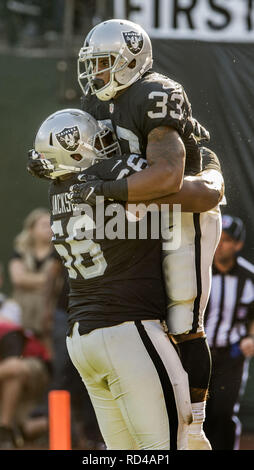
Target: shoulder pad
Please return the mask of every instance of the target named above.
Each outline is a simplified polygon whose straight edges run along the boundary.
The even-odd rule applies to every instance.
[[[169,89],[176,90],[182,89],[182,85],[166,76],[162,74],[155,72],[154,72],[149,75],[147,75],[144,79],[144,84],[150,84],[154,86],[157,84],[158,86],[163,88],[165,90]]]

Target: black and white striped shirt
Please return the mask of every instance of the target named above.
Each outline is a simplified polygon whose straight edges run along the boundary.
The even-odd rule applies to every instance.
[[[254,320],[254,265],[241,257],[237,257],[234,267],[228,272],[224,274],[217,270],[215,266],[213,268],[212,284],[210,297],[205,316],[205,330],[209,346],[219,348],[228,346],[238,342],[243,337],[247,334],[247,322]]]

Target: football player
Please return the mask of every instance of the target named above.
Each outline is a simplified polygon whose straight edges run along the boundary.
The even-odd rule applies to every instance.
[[[151,41],[146,32],[138,25],[127,20],[115,19],[98,24],[89,32],[79,54],[78,64],[79,70],[78,79],[84,94],[83,108],[92,114],[96,119],[106,121],[112,125],[118,137],[122,151],[140,153],[146,156],[150,168],[137,175],[133,175],[121,182],[116,182],[115,199],[124,198],[129,201],[142,201],[157,198],[159,194],[176,193],[181,187],[184,175],[197,175],[201,169],[201,153],[195,133],[209,140],[209,134],[192,116],[191,106],[182,85],[152,69],[153,62]],[[220,211],[215,211],[213,216],[182,215],[182,222],[186,230],[186,245],[190,241],[193,261],[188,267],[183,264],[191,259],[186,256],[186,246],[176,256],[179,268],[174,263],[175,269],[165,267],[173,257],[165,255],[164,262],[165,276],[172,302],[172,307],[169,312],[169,327],[176,336],[182,355],[182,359],[190,378],[194,420],[196,415],[199,423],[204,420],[204,409],[207,393],[210,370],[210,354],[206,341],[201,319],[209,290],[209,268],[220,232]],[[192,425],[196,440],[190,439],[190,448],[211,449],[200,426]],[[181,269],[188,271],[188,287],[185,292],[177,283],[180,279],[176,271]],[[94,185],[94,194],[101,194],[103,190],[99,182]],[[202,364],[197,372],[196,361],[197,357],[202,358]],[[192,297],[186,300],[187,291]],[[183,299],[184,309],[179,305]],[[172,293],[173,285],[176,291]],[[174,277],[176,282],[171,282]]]
[[[167,325],[177,345],[184,368],[188,373],[192,406],[193,421],[189,429],[189,450],[211,450],[211,446],[204,433],[203,426],[211,372],[211,363],[210,352],[204,329],[204,315],[211,289],[211,271],[214,254],[221,235],[221,216],[219,204],[209,211],[189,213],[185,212],[183,207],[181,226],[181,246],[176,250],[163,250],[163,268],[165,284],[167,295]],[[204,178],[212,179],[216,188],[223,191],[223,179],[219,162],[216,155],[209,149],[202,147],[201,151],[204,171],[202,173]]]
[[[105,180],[127,175],[146,168],[147,162],[137,155],[115,156],[97,163],[83,173],[75,174],[77,170],[83,169],[101,159],[100,153],[93,155],[90,150],[96,145],[106,158],[111,150],[117,149],[116,141],[105,149],[103,143],[109,134],[108,130],[98,130],[93,119],[86,114],[74,109],[56,113],[45,121],[38,132],[36,140],[36,149],[40,154],[34,151],[29,155],[29,171],[39,177],[55,178],[50,190],[52,205],[52,227],[55,234],[54,243],[70,273],[70,282],[72,289],[70,300],[70,331],[77,319],[83,324],[81,337],[85,339],[87,331],[96,329],[100,326],[121,323],[134,318],[144,318],[144,309],[153,311],[152,316],[163,318],[163,300],[162,287],[156,279],[157,275],[152,275],[152,283],[148,285],[149,272],[159,263],[152,258],[157,255],[160,263],[160,252],[147,254],[147,241],[134,241],[129,245],[124,242],[85,240],[83,230],[89,222],[88,214],[81,214],[85,204],[81,204],[74,210],[67,196],[70,186],[76,202],[83,202],[79,187],[87,184],[82,182],[89,174]],[[167,201],[174,203],[182,203],[185,211],[196,209],[202,211],[214,206],[218,199],[219,189],[208,183],[207,178],[186,178],[180,192]],[[103,276],[104,284],[109,277],[111,284],[105,291],[113,303],[106,302],[106,315],[98,315],[104,307],[103,302],[108,297],[103,293],[101,300],[97,277]],[[106,428],[105,440],[109,448],[116,446],[130,446],[130,442],[117,437],[113,444]],[[93,131],[92,135],[88,135],[86,127],[80,118],[85,117]],[[114,253],[112,266],[106,261],[114,247]],[[146,255],[147,259],[139,262],[134,251],[142,256]],[[98,420],[102,428],[104,428],[104,420],[99,411]],[[179,416],[180,430],[184,428],[184,419]],[[94,291],[86,283],[90,277],[94,286]],[[182,436],[178,441],[178,448],[184,448]],[[133,295],[138,281],[138,295]],[[158,297],[159,303],[154,311],[154,305]],[[130,266],[126,272],[124,261]],[[115,308],[114,301],[118,306],[121,301],[121,308]],[[130,275],[134,276],[135,282],[129,280]],[[115,262],[119,254],[119,265]],[[133,259],[135,267],[129,262]],[[89,295],[83,295],[88,289]],[[103,255],[104,250],[108,257]],[[179,431],[180,436],[185,435]],[[99,245],[103,246],[101,251]],[[171,354],[171,349],[167,352]]]
[[[35,138],[35,148],[30,154],[28,167],[30,172],[52,180],[49,189],[54,245],[68,270],[70,287],[67,344],[68,351],[88,390],[107,449],[187,449],[186,432],[192,418],[188,379],[175,348],[170,341],[163,326],[165,315],[165,296],[161,268],[161,244],[159,239],[143,239],[127,238],[124,233],[122,237],[104,236],[105,229],[112,219],[112,211],[122,214],[122,225],[127,222],[124,204],[113,204],[108,200],[93,209],[82,201],[71,202],[69,196],[76,184],[83,184],[87,180],[93,182],[94,177],[103,180],[104,184],[146,168],[147,163],[140,155],[112,156],[113,150],[118,150],[116,142],[108,141],[110,130],[100,127],[93,117],[82,111],[69,109],[54,113],[43,122]]]
[[[209,139],[209,134],[192,116],[191,106],[182,85],[152,69],[153,62],[151,41],[146,32],[138,25],[127,20],[115,19],[98,24],[89,32],[79,54],[78,64],[79,68],[78,79],[84,93],[83,108],[99,120],[106,121],[113,126],[123,152],[133,152],[145,155],[149,168],[122,181],[115,182],[111,189],[114,199],[133,201],[146,201],[171,193],[177,193],[181,188],[184,175],[198,175],[202,167],[202,158],[196,135]],[[183,363],[189,375],[194,419],[193,434],[190,438],[190,449],[211,449],[202,429],[210,371],[210,354],[202,324],[202,318],[210,288],[209,269],[220,233],[220,210],[215,210],[213,214],[182,216],[183,230],[186,236],[181,249],[173,255],[166,254],[163,263],[168,294],[170,294],[169,311],[169,330],[174,334],[179,346]],[[92,198],[96,195],[110,195],[98,181],[94,182]],[[88,201],[91,185],[82,186],[82,194]],[[183,288],[180,282],[179,271],[183,272],[188,272]],[[197,357],[200,363],[196,367]]]

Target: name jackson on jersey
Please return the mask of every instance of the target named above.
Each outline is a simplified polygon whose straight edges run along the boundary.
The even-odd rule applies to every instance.
[[[52,214],[53,216],[59,214],[71,212],[75,209],[73,205],[70,201],[68,197],[69,193],[65,192],[66,193],[57,194],[53,195],[51,203],[52,207]]]

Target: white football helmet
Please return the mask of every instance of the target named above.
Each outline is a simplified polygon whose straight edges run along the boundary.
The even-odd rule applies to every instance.
[[[92,165],[101,159],[109,158],[115,154],[121,154],[120,147],[118,142],[112,130],[97,121],[89,114],[78,109],[63,109],[52,114],[43,122],[38,131],[35,140],[35,149],[39,154],[53,165],[54,169],[50,175],[52,179],[62,175],[77,171],[80,171]]]
[[[152,45],[149,37],[142,27],[128,20],[112,19],[101,23],[97,25],[90,31],[85,40],[84,45],[80,50],[78,61],[78,81],[85,94],[85,85],[84,81],[89,84],[92,94],[95,94],[100,100],[105,101],[109,100],[115,96],[117,92],[129,86],[139,79],[144,73],[152,67]],[[110,74],[110,80],[105,84],[99,78],[99,74],[108,70]],[[100,58],[105,60],[105,65],[103,71],[99,63]]]

